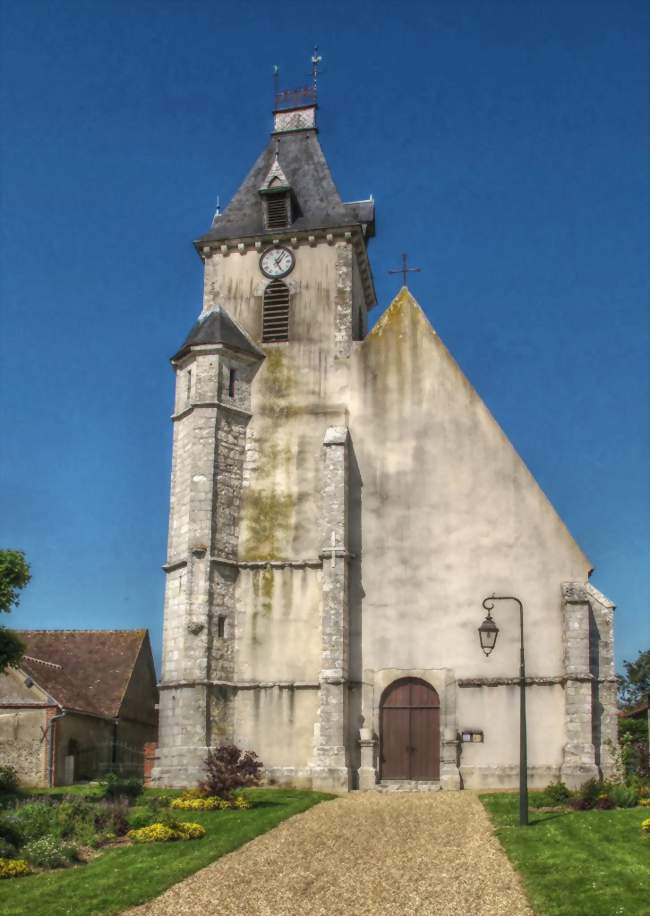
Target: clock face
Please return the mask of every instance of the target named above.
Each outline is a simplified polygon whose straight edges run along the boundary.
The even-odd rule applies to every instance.
[[[295,259],[293,254],[289,249],[282,247],[273,247],[266,250],[262,255],[260,259],[260,268],[263,274],[270,278],[277,278],[282,277],[290,273],[295,264]]]

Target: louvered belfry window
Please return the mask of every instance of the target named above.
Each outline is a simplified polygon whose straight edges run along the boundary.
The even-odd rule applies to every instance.
[[[290,221],[290,200],[289,193],[283,192],[284,193],[270,194],[265,197],[266,213],[266,223],[268,229],[276,229],[289,227]]]
[[[265,288],[263,303],[263,332],[262,336],[263,342],[289,341],[289,287],[280,280],[274,280]]]

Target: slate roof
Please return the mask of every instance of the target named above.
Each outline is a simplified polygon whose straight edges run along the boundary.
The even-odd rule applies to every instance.
[[[193,326],[179,351],[172,357],[172,361],[181,358],[193,345],[210,344],[221,344],[240,351],[245,352],[260,358],[264,358],[264,354],[230,316],[222,306],[218,305],[209,311],[201,315]]]
[[[109,718],[118,718],[126,690],[143,643],[148,638],[146,629],[136,630],[28,630],[16,631],[27,648],[19,667],[62,708]]]
[[[372,235],[374,219],[374,203],[370,201],[347,204],[342,202],[333,180],[314,129],[306,129],[274,135],[224,212],[215,218],[212,229],[196,243],[269,234],[264,225],[263,210],[259,192],[274,164],[277,149],[278,162],[293,192],[298,212],[291,225],[291,229],[300,230],[328,229],[359,224],[367,225]],[[360,203],[366,204],[361,211]]]

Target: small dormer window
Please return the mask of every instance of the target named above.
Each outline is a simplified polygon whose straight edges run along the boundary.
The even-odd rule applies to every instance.
[[[264,210],[264,219],[266,229],[270,230],[286,228],[290,226],[293,218],[292,209],[291,186],[278,160],[277,150],[273,162],[264,182],[259,190]]]
[[[274,191],[270,190],[264,195],[265,217],[266,229],[278,229],[287,228],[291,223],[291,204],[290,193],[285,190]]]

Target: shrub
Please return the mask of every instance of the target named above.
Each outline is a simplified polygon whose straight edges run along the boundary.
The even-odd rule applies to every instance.
[[[94,806],[94,826],[98,831],[111,833],[117,836],[125,836],[132,825],[129,816],[128,806],[118,799],[114,801],[102,801]]]
[[[44,836],[25,845],[22,849],[22,853],[27,861],[33,866],[50,869],[66,867],[78,857],[78,848],[73,844],[64,842],[53,836]]]
[[[136,843],[166,842],[189,839],[197,839],[205,836],[205,829],[200,824],[180,822],[172,824],[156,823],[142,828],[129,831],[127,836]]]
[[[0,858],[11,859],[16,857],[17,851],[15,846],[11,843],[4,839],[0,837]]]
[[[108,773],[101,781],[103,788],[103,798],[110,799],[126,798],[132,800],[142,794],[143,790],[143,785],[142,781],[136,778],[126,778],[114,773]]]
[[[139,807],[128,814],[128,822],[127,835],[129,830],[134,829],[139,829],[150,825],[154,817],[153,813],[146,808],[141,808]]]
[[[242,810],[247,810],[252,808],[253,806],[249,799],[242,795],[238,795],[235,799],[233,804],[234,808]]]
[[[182,839],[199,839],[204,837],[206,833],[205,827],[197,823],[187,822],[181,822],[178,826],[177,831]]]
[[[641,826],[641,830],[645,833],[650,834],[650,818],[647,818],[642,822]]]
[[[609,784],[596,778],[592,778],[581,785],[575,794],[569,801],[569,805],[576,810],[588,810],[594,808],[601,797],[609,794]]]
[[[173,809],[188,810],[220,810],[230,808],[231,804],[227,801],[218,797],[188,798],[182,796],[173,800],[170,807]]]
[[[614,809],[617,807],[615,802],[607,794],[603,794],[596,800],[595,807],[600,810],[609,810]]]
[[[22,841],[22,835],[17,826],[14,820],[7,817],[0,817],[0,839],[15,847],[19,846]]]
[[[614,784],[610,789],[608,794],[616,807],[623,808],[627,808],[636,807],[638,800],[638,794],[636,788],[622,784]]]
[[[570,799],[572,794],[568,787],[563,782],[559,781],[550,783],[544,790],[544,794],[549,800],[551,804],[561,804],[565,803]]]
[[[10,819],[20,835],[22,842],[29,842],[47,835],[56,835],[59,831],[57,820],[56,807],[49,802],[41,801],[39,802],[28,802],[17,807]]]
[[[201,793],[205,796],[216,796],[228,800],[232,800],[234,792],[238,789],[259,784],[263,765],[254,752],[241,750],[235,746],[229,745],[224,745],[209,752],[208,756],[205,762],[206,772],[206,777],[200,784]]]
[[[7,879],[25,876],[31,874],[31,869],[26,861],[18,859],[14,859],[0,858],[0,879]]]
[[[19,786],[19,782],[17,770],[14,767],[6,765],[2,765],[0,768],[0,793],[12,793],[16,792]]]

